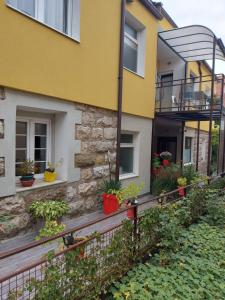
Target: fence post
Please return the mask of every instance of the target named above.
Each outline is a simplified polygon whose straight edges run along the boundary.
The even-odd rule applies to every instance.
[[[138,203],[136,199],[133,205],[134,205],[133,211],[134,211],[133,228],[133,236],[134,246],[133,245],[134,258],[136,255],[139,247],[138,242],[139,242],[138,235]]]

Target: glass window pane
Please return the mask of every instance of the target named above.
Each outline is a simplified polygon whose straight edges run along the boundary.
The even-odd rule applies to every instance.
[[[125,33],[126,33],[132,37],[132,38],[137,39],[137,31],[133,28],[127,24],[125,24]]]
[[[38,161],[46,161],[46,150],[44,149],[40,149],[42,150],[35,149],[35,160],[34,158],[35,162]]]
[[[19,10],[33,17],[35,17],[35,0],[8,0],[7,3]]]
[[[16,150],[16,162],[21,162],[25,161],[27,157],[26,158],[27,154],[26,150]]]
[[[133,164],[134,154],[134,150],[133,148],[129,148],[123,147],[124,148],[120,148],[120,174],[134,173],[133,172]]]
[[[35,123],[35,135],[45,135],[43,136],[47,135],[47,125],[45,124],[39,123]]]
[[[184,163],[190,163],[191,161],[191,150],[189,149],[185,149],[184,152]]]
[[[35,174],[40,174],[44,173],[46,166],[46,162],[36,162],[35,165]]]
[[[27,132],[27,124],[28,123],[24,122],[17,121],[16,124],[16,134],[25,134],[26,136]]]
[[[45,22],[50,26],[62,32],[66,33],[67,31],[66,25],[67,25],[68,0],[47,0],[49,1],[45,1]]]
[[[121,143],[133,143],[133,135],[131,134],[121,134]]]
[[[42,136],[35,136],[35,148],[46,148],[46,137]]]
[[[132,71],[137,72],[137,48],[131,47],[129,43],[127,42],[125,37],[124,54],[124,67],[125,67]]]
[[[16,148],[26,148],[27,146],[27,137],[24,135],[25,136],[21,135],[17,135],[16,138]]]

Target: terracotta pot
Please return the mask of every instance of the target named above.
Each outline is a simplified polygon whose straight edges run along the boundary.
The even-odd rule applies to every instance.
[[[163,159],[162,163],[164,167],[168,166],[170,163],[170,161],[166,159]]]
[[[180,186],[178,186],[178,192],[180,197],[184,197],[185,195],[185,188]]]
[[[128,207],[127,212],[127,217],[130,219],[134,219],[134,208],[129,208],[129,205],[127,205],[127,209]]]
[[[23,180],[21,177],[20,181],[22,186],[25,187],[31,187],[33,184],[35,180],[34,178],[29,180]]]
[[[104,193],[102,196],[103,202],[103,210],[104,214],[108,215],[109,214],[116,212],[119,208],[119,202],[116,196],[112,194],[108,194]]]

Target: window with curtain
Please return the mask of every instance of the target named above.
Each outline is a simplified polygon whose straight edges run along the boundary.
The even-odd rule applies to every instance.
[[[125,28],[124,47],[124,67],[134,72],[137,72],[137,68],[138,52],[138,32],[133,28],[127,24],[125,24]]]
[[[75,38],[79,38],[79,1],[81,0],[8,0],[7,4],[23,13],[27,14],[27,15],[32,17],[54,29],[67,35]]]
[[[120,175],[132,174],[135,173],[135,168],[134,163],[136,147],[135,140],[135,135],[130,133],[123,133],[121,134],[120,153]]]

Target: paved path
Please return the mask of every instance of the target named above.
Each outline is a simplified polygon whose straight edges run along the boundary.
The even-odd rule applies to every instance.
[[[45,254],[50,250],[58,247],[58,245],[55,241],[54,242],[39,246],[7,258],[0,261],[0,277],[5,276],[26,266],[37,261]],[[126,212],[124,212],[105,220],[100,221],[81,230],[76,232],[76,236],[85,236],[90,234],[96,231],[102,231],[107,229],[114,225],[120,224],[121,221],[126,218]],[[23,236],[19,236],[5,242],[1,242],[0,247],[0,252],[5,252],[29,243],[33,241],[35,236],[37,235],[37,232],[32,232]],[[104,215],[101,211],[97,211],[77,218],[71,219],[66,221],[67,229],[78,227],[92,221],[102,218]],[[150,195],[142,197],[139,200],[140,205],[143,201],[149,200],[149,202],[140,206],[138,210],[140,212],[147,208],[154,206],[153,196]]]

